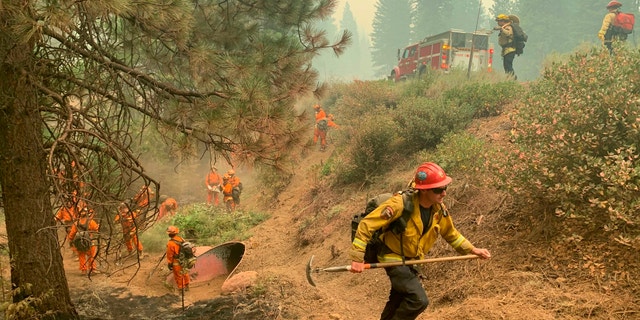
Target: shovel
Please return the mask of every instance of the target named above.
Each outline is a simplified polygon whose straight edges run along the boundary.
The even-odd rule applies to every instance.
[[[372,263],[368,263],[364,264],[364,269],[371,269],[407,265],[424,264],[428,263],[461,260],[475,259],[480,257],[479,256],[470,254],[470,255],[446,257],[435,258],[418,260],[409,260],[404,262],[400,261],[396,262]],[[329,272],[334,272],[351,271],[351,265],[339,266],[324,268],[317,268],[313,269],[312,264],[314,257],[313,255],[309,261],[306,267],[306,273],[307,279],[310,284],[315,287],[315,283],[312,277],[312,273]]]

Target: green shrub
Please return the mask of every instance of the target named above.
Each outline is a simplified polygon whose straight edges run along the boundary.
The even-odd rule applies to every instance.
[[[565,62],[553,64],[544,71],[543,78],[532,85],[529,95],[514,117],[515,124],[514,131],[518,150],[500,170],[503,179],[514,194],[537,200],[543,205],[555,206],[557,215],[568,215],[585,218],[592,222],[598,216],[608,215],[610,221],[637,225],[640,221],[640,165],[637,152],[640,139],[639,121],[640,117],[640,74],[636,71],[640,61],[640,52],[619,49],[613,57],[600,50],[575,54]]]
[[[444,168],[449,175],[454,175],[457,177],[464,177],[465,180],[475,183],[483,183],[484,179],[479,177],[486,177],[484,172],[486,168],[485,163],[491,154],[498,152],[494,150],[483,141],[468,132],[460,132],[447,134],[435,151],[423,152],[418,153],[417,157],[423,161],[429,161],[437,163]]]
[[[402,144],[402,140],[398,133],[399,128],[396,123],[392,121],[389,111],[384,108],[378,108],[378,112],[358,117],[358,121],[349,126],[342,127],[338,135],[341,142],[340,165],[336,167],[337,184],[346,184],[357,183],[366,185],[374,182],[374,178],[388,171],[399,155],[398,150]]]
[[[169,219],[159,221],[154,226],[143,233],[141,239],[146,251],[158,252],[165,249],[168,238],[165,232],[166,228],[171,225],[177,226],[180,230],[180,236],[201,246],[214,246],[229,241],[242,241],[247,239],[251,236],[248,232],[253,226],[257,225],[267,219],[269,215],[262,213],[246,212],[239,210],[229,214],[222,208],[209,207],[203,204],[192,204],[179,209],[178,213]]]
[[[472,119],[473,110],[469,106],[465,105],[456,106],[439,99],[430,99],[423,97],[411,97],[403,100],[393,114],[393,118],[400,135],[403,139],[404,144],[400,147],[399,151],[404,155],[409,155],[424,149],[431,149],[435,147],[447,133],[465,128]]]
[[[514,81],[503,81],[505,82],[491,83],[468,82],[461,86],[446,90],[443,94],[443,99],[459,106],[469,105],[474,111],[474,118],[486,117],[500,115],[503,111],[505,106],[519,101],[524,92],[522,85]]]

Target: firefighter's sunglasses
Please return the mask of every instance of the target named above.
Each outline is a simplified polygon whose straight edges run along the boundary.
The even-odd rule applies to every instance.
[[[444,187],[438,188],[429,189],[433,192],[433,193],[438,195],[443,193],[443,192],[447,190],[447,186]]]

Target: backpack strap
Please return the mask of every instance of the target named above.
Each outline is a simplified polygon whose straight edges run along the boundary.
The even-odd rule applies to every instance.
[[[401,228],[398,231],[400,235],[400,247],[402,262],[403,265],[405,265],[405,257],[403,247],[403,235],[407,225],[407,222],[410,218],[413,212],[414,207],[413,204],[413,198],[414,190],[409,189],[405,191],[401,192],[401,194],[403,201],[403,209],[402,216],[397,220],[400,220],[397,228]]]

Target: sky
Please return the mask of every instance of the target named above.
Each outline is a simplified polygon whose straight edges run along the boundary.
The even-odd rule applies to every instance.
[[[372,32],[372,24],[376,9],[375,6],[378,0],[339,0],[334,15],[335,20],[339,24],[342,19],[345,4],[348,2],[351,8],[353,14],[359,27],[363,29],[369,37]],[[486,8],[493,3],[493,0],[482,0]]]

